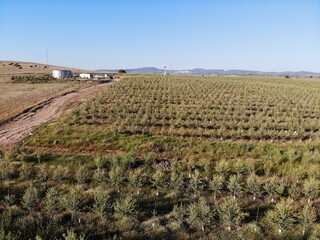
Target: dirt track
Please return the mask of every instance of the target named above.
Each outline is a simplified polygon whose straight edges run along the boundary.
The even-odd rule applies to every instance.
[[[14,145],[22,139],[27,136],[32,134],[33,129],[37,126],[43,123],[51,121],[57,119],[61,114],[80,102],[82,102],[95,96],[95,93],[99,92],[104,88],[114,83],[113,81],[108,83],[100,84],[92,86],[54,98],[41,104],[37,110],[32,109],[18,116],[9,122],[4,124],[0,126],[0,146],[7,147]]]

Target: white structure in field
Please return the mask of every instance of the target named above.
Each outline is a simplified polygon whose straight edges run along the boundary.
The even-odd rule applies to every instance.
[[[95,80],[100,79],[107,78],[111,77],[108,74],[104,73],[81,73],[80,75],[79,73],[79,77],[83,79],[91,79]]]
[[[52,76],[57,79],[67,78],[72,77],[72,71],[70,70],[52,70]]]
[[[79,77],[85,79],[91,79],[91,76],[93,76],[89,73],[83,73],[79,74]]]

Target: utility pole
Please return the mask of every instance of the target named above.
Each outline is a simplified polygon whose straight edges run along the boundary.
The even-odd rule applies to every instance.
[[[48,51],[46,47],[46,64],[48,68]]]

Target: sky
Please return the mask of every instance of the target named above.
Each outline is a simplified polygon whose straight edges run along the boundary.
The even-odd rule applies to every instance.
[[[87,69],[109,69],[150,67],[184,69],[200,68],[213,69],[233,69],[271,71],[309,71],[320,72],[320,0],[190,0],[34,0],[0,0],[0,60],[16,60],[46,63],[46,49],[48,49],[49,64]]]

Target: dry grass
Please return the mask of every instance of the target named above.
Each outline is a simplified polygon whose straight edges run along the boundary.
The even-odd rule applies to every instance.
[[[0,83],[0,122],[13,116],[21,112],[25,109],[45,100],[66,92],[70,91],[78,86],[78,84],[70,82],[62,83],[37,84],[17,83],[13,84],[9,83]]]
[[[79,87],[79,84],[71,82],[44,83],[39,84],[17,83],[12,83],[11,78],[12,76],[35,75],[51,74],[51,71],[55,69],[69,69],[76,73],[82,72],[86,72],[86,70],[65,67],[40,64],[39,63],[15,61],[0,61],[0,123],[5,120],[21,112],[25,109],[48,99],[72,90],[73,89]]]
[[[37,63],[30,62],[12,61],[0,61],[0,72],[1,74],[5,73],[7,74],[28,73],[51,73],[52,70],[59,69],[69,69],[73,71],[78,72],[86,71],[88,70],[74,68],[59,66],[49,65]]]

